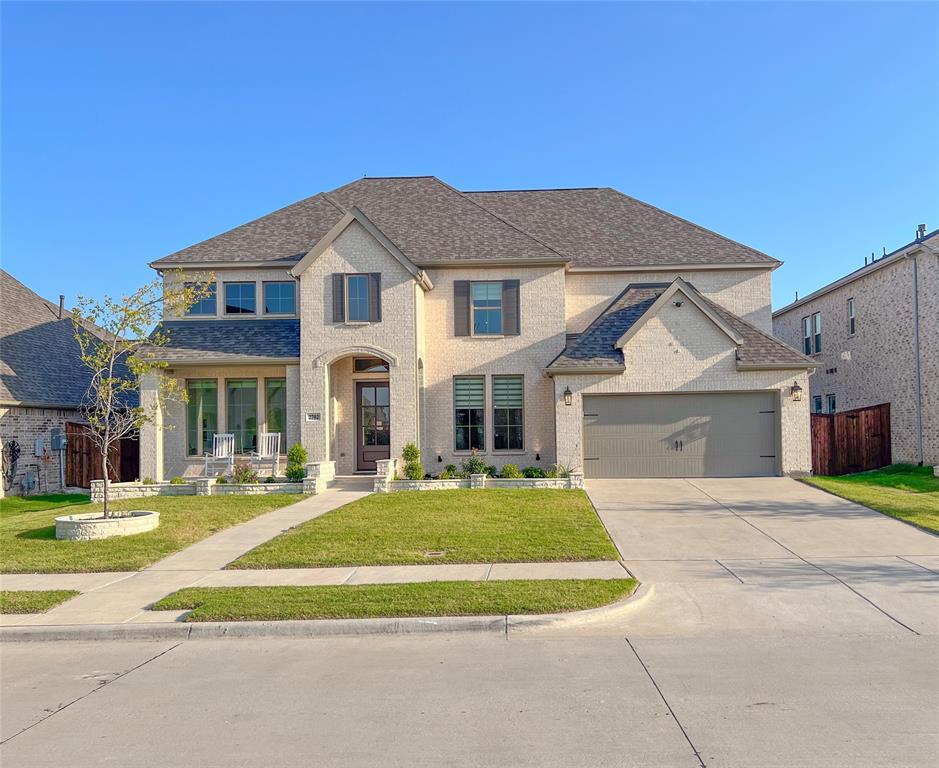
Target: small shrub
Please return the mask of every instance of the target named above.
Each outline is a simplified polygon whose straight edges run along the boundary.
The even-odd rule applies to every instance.
[[[452,479],[458,476],[458,470],[455,464],[448,464],[443,471],[439,474],[439,479]]]
[[[144,485],[151,485],[155,484],[155,481],[150,477],[144,477],[140,482]]]
[[[545,478],[545,471],[540,467],[530,466],[523,469],[523,476],[527,478]]]
[[[229,481],[227,477],[221,474],[216,477],[216,484],[228,484]]]
[[[425,472],[422,464],[418,461],[409,461],[405,464],[404,471],[405,477],[409,480],[422,480],[425,476]]]
[[[414,443],[408,443],[403,447],[402,456],[406,464],[408,463],[420,461],[420,451]]]
[[[498,468],[494,465],[485,465],[485,474],[490,477],[496,477],[498,474]]]
[[[544,473],[544,477],[549,478],[555,478],[559,477],[557,466],[553,465],[546,469]]]
[[[235,465],[233,473],[233,481],[237,484],[254,484],[258,483],[258,477],[257,472],[246,463],[239,463]]]
[[[472,474],[487,474],[489,467],[474,449],[472,455],[462,460],[461,465],[462,475],[467,478]]]
[[[306,477],[306,464],[308,460],[308,454],[306,450],[300,443],[295,443],[289,450],[287,456],[287,461],[286,476],[289,481],[294,482],[300,482]]]
[[[173,485],[178,485],[185,484],[185,479],[179,476],[175,476],[170,480],[170,484]]]
[[[502,468],[502,472],[501,477],[509,479],[521,478],[523,476],[518,466],[514,464],[505,464]]]

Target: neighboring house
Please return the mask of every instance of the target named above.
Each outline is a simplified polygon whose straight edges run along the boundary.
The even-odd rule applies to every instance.
[[[914,241],[772,313],[774,335],[809,354],[820,365],[810,380],[810,399],[814,412],[831,413],[889,402],[893,462],[939,464],[939,246],[938,229],[928,234],[922,225]]]
[[[0,270],[0,442],[3,448],[3,481],[0,485],[0,495],[16,495],[26,492],[52,492],[61,490],[63,484],[65,452],[54,448],[52,442],[53,430],[64,435],[66,422],[83,422],[78,409],[90,379],[90,373],[81,363],[78,345],[74,338],[71,317],[63,308],[63,296],[57,305],[43,299],[3,270]],[[18,450],[18,459],[13,466],[14,443]]]
[[[215,293],[181,317],[165,317],[167,371],[189,391],[189,405],[173,404],[141,436],[141,474],[158,478],[201,474],[216,433],[234,434],[237,452],[248,455],[262,432],[280,432],[282,449],[301,441],[314,461],[334,461],[339,474],[374,471],[378,459],[400,455],[405,443],[418,443],[426,470],[432,474],[478,451],[488,464],[583,468],[587,476],[771,475],[811,471],[808,401],[800,396],[814,362],[771,336],[771,274],[780,261],[608,188],[463,193],[433,177],[367,178],[307,199],[151,263],[168,280],[191,279],[202,270],[215,273]],[[153,375],[142,386],[143,403],[154,402],[157,380]]]

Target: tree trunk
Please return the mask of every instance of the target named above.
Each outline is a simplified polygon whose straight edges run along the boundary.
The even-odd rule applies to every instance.
[[[102,455],[103,485],[103,516],[107,519],[109,516],[109,478],[108,455],[108,450],[109,446],[105,445]]]

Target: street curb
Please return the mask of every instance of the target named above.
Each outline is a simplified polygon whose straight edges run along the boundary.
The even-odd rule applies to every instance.
[[[507,636],[509,632],[569,623],[590,618],[599,618],[606,612],[647,597],[648,588],[641,583],[629,596],[606,606],[563,614],[491,616],[300,620],[265,622],[175,622],[144,624],[21,626],[0,627],[0,644],[44,641],[169,640],[177,641],[228,638],[302,638],[432,634],[437,633],[471,633]]]

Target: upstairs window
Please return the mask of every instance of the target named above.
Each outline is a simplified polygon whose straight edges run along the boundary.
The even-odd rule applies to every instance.
[[[820,354],[822,350],[822,321],[820,312],[817,312],[812,315],[812,320],[814,344],[814,354]]]
[[[805,355],[812,355],[812,342],[811,319],[808,315],[802,319],[803,339],[803,351]]]
[[[856,315],[855,302],[854,298],[849,298],[847,301],[848,333],[853,336],[856,332]]]
[[[264,301],[264,314],[295,314],[296,309],[295,294],[296,283],[291,281],[283,282],[267,282],[263,283]]]
[[[217,298],[216,283],[211,283],[208,287],[209,293],[189,307],[186,313],[189,316],[216,316],[217,312]],[[194,288],[199,284],[195,283],[187,283],[185,288]]]
[[[342,323],[381,322],[381,273],[357,274],[334,273],[332,279],[333,322]]]
[[[458,451],[485,450],[485,379],[481,376],[454,378],[455,449]]]
[[[493,450],[519,451],[523,449],[524,382],[522,376],[492,376],[493,427]]]
[[[836,413],[836,396],[833,392],[827,395],[827,401],[828,413]]]
[[[502,282],[472,282],[471,290],[472,335],[476,336],[483,335],[503,335]]]
[[[256,286],[254,282],[232,282],[225,284],[225,314],[229,315],[250,314],[256,314]]]
[[[823,413],[823,400],[821,395],[817,395],[813,397],[812,408],[813,413]]]

